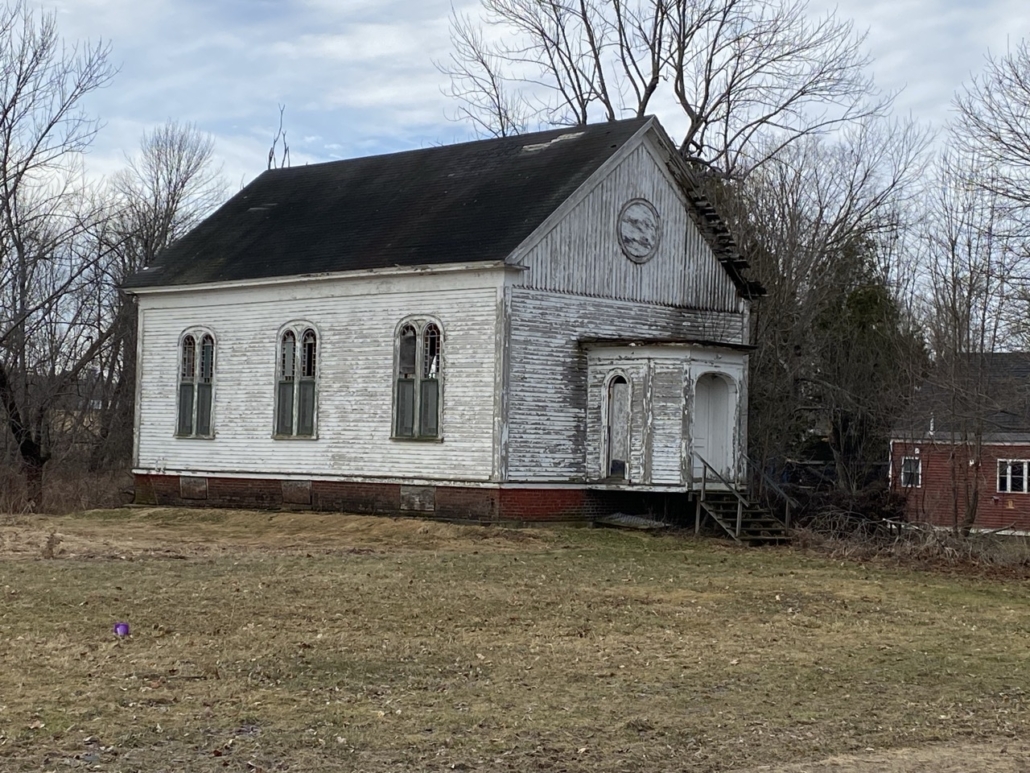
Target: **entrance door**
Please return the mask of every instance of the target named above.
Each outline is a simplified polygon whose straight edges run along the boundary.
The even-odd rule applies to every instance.
[[[608,395],[608,414],[606,418],[607,446],[606,473],[607,477],[628,480],[628,462],[630,454],[629,430],[630,412],[629,385],[624,377],[616,376],[609,382]]]
[[[698,379],[695,390],[693,432],[692,439],[695,456],[694,465],[694,477],[699,480],[704,471],[703,465],[698,457],[702,457],[723,476],[732,480],[732,434],[730,388],[727,380],[709,372]]]

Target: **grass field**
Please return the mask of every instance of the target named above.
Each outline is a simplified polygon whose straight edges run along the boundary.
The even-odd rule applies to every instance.
[[[91,512],[73,518],[0,517],[0,771],[483,771],[960,770],[1023,771],[1029,769],[1030,592],[1026,582],[906,571],[881,565],[833,562],[789,549],[740,549],[714,541],[599,530],[510,530],[364,517],[154,509]],[[117,640],[111,626],[124,619],[132,636]]]

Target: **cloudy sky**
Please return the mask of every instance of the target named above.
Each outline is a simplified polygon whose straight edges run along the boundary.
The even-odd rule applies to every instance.
[[[233,188],[263,171],[280,104],[286,104],[286,125],[294,164],[406,149],[472,138],[471,128],[448,119],[455,107],[442,92],[447,80],[432,64],[447,57],[450,0],[58,0],[43,5],[57,12],[60,31],[67,40],[108,40],[119,72],[110,86],[90,98],[89,106],[106,123],[91,154],[90,169],[102,173],[118,168],[144,131],[170,118],[192,122],[216,138],[216,153]],[[896,103],[898,110],[939,125],[947,118],[951,97],[960,84],[981,69],[986,51],[1002,52],[1030,34],[1030,1],[1022,0],[811,0],[814,14],[832,9],[868,32],[867,45],[874,58],[877,82],[886,89],[905,88]],[[463,0],[471,11],[476,1]]]

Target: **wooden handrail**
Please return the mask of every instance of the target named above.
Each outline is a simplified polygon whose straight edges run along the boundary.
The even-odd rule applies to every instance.
[[[798,502],[781,488],[772,477],[753,460],[749,457],[745,457],[753,470],[758,470],[760,476],[763,483],[770,487],[785,503],[785,525],[789,530],[791,519],[791,509],[799,506]]]
[[[701,498],[703,501],[704,497],[707,476],[707,472],[711,471],[716,478],[727,487],[728,490],[732,492],[737,499],[739,504],[745,507],[749,506],[748,502],[739,492],[733,484],[722,475],[709,463],[700,455],[696,453],[693,455],[702,462],[703,468]]]
[[[700,460],[703,466],[702,475],[702,486],[699,504],[704,501],[707,479],[707,474],[710,470],[720,482],[722,482],[727,489],[733,493],[737,500],[737,508],[735,530],[735,537],[739,538],[742,528],[743,513],[745,508],[750,505],[747,501],[732,484],[701,456],[695,453],[696,458]]]

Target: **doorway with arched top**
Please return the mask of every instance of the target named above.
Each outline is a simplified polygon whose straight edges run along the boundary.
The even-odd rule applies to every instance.
[[[605,472],[607,478],[629,481],[630,439],[630,388],[627,380],[622,374],[617,374],[608,379],[607,398],[607,409],[605,417],[605,429],[606,447]]]
[[[692,442],[694,457],[694,477],[699,480],[704,474],[702,458],[721,475],[729,481],[734,480],[733,445],[734,411],[734,394],[736,386],[730,379],[720,374],[709,372],[700,376],[696,381],[693,405]]]

